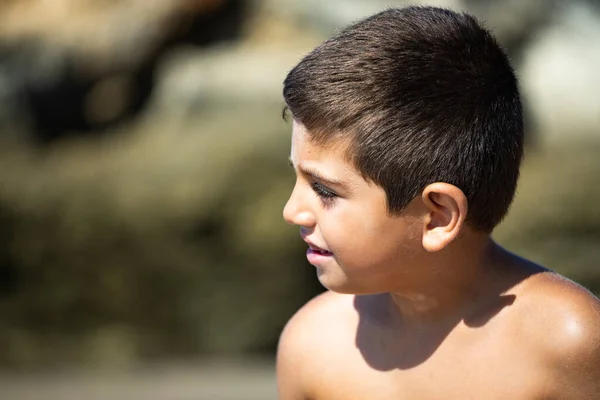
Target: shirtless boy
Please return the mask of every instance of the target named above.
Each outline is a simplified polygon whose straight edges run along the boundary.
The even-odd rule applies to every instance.
[[[307,257],[328,292],[309,302],[289,321],[280,339],[277,362],[280,400],[467,400],[600,399],[600,302],[582,287],[542,267],[510,253],[494,243],[489,235],[507,212],[515,192],[523,150],[523,123],[518,83],[506,57],[491,34],[470,16],[436,8],[411,7],[387,10],[348,27],[306,56],[287,76],[283,95],[293,119],[291,161],[298,179],[284,211],[285,220],[300,227],[301,238],[308,244]]]

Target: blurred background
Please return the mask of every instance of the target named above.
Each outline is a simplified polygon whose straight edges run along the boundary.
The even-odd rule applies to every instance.
[[[288,70],[318,43],[348,23],[404,1],[351,0],[1,0],[0,5],[0,398],[5,399],[275,399],[273,359],[278,336],[287,319],[307,300],[323,290],[306,260],[297,229],[286,225],[280,213],[294,182],[293,172],[287,165],[290,125],[281,119],[283,80]],[[494,237],[508,248],[571,277],[598,294],[600,290],[600,174],[600,41],[600,1],[447,0],[409,3],[439,5],[473,12],[493,30],[510,55],[521,81],[527,115],[527,154],[516,202]]]

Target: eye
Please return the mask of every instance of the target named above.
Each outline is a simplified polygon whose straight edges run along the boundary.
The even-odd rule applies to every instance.
[[[317,182],[312,182],[311,186],[313,190],[323,202],[331,202],[335,200],[338,196],[334,193],[325,188],[324,186]]]

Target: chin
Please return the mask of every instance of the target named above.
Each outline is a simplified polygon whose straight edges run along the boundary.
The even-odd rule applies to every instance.
[[[360,287],[360,285],[357,285],[350,281],[344,276],[333,276],[333,274],[326,273],[321,270],[318,270],[318,279],[322,286],[331,291],[339,294],[360,295],[367,294],[371,294],[372,292]]]

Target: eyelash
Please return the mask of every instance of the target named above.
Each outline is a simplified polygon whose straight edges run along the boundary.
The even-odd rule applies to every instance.
[[[334,193],[330,191],[317,182],[313,182],[311,185],[312,189],[323,202],[328,203],[333,202],[338,196]]]
[[[338,196],[338,195],[328,190],[324,186],[317,182],[313,182],[311,185],[312,190],[316,193],[319,198],[326,204],[331,204]],[[293,162],[288,157],[288,163],[293,169]]]

